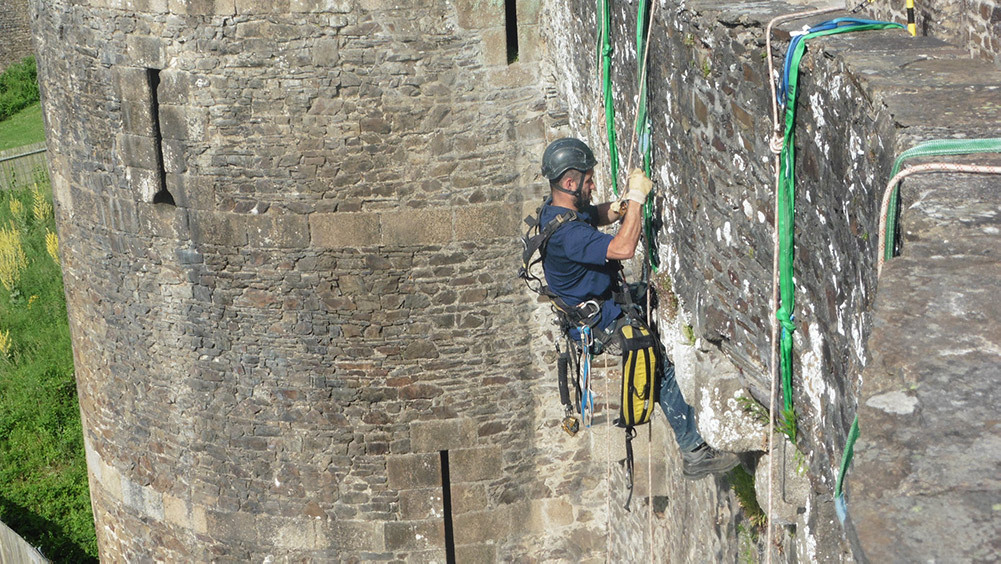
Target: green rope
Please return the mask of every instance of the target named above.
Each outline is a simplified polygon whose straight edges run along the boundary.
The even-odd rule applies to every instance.
[[[638,3],[636,27],[636,47],[639,88],[639,99],[637,111],[636,133],[643,160],[643,169],[648,178],[652,177],[652,126],[648,114],[648,85],[649,77],[642,67],[646,52],[649,47],[647,43],[648,18],[650,17],[649,4],[650,0],[643,0]],[[646,240],[646,246],[649,263],[653,272],[658,273],[659,259],[654,243],[655,237],[653,226],[653,198],[648,197],[643,206],[643,227]]]
[[[602,87],[609,152],[611,184],[614,195],[619,196],[618,178],[619,160],[615,128],[615,114],[611,76],[611,58],[614,51],[609,31],[611,27],[611,10],[609,0],[599,0],[598,7],[600,22],[598,49],[598,63],[602,70]],[[637,58],[639,97],[636,132],[643,161],[642,167],[649,178],[652,173],[652,126],[649,119],[647,104],[647,80],[643,77],[642,66],[647,40],[647,25],[650,12],[650,0],[644,0],[638,3],[637,14],[636,49]],[[654,272],[658,272],[659,258],[654,247],[653,210],[653,198],[648,198],[643,207],[643,231],[647,242],[646,246],[649,262]]]
[[[856,415],[850,428],[843,454],[838,477],[835,486],[835,497],[840,499],[843,495],[843,480],[848,468],[852,461],[854,452],[854,445],[859,436],[858,416]]]
[[[919,144],[903,152],[896,160],[890,175],[891,180],[899,172],[905,160],[912,158],[935,156],[983,153],[1001,153],[1001,138],[986,138],[984,139],[944,139],[927,141]],[[885,236],[886,242],[884,260],[889,260],[894,257],[898,188],[894,187],[888,209]]]
[[[809,39],[847,32],[901,28],[900,24],[886,22],[835,28],[806,34],[796,45],[792,55],[785,105],[785,129],[784,142],[780,158],[780,179],[777,197],[779,210],[778,225],[780,244],[780,305],[777,315],[782,328],[780,343],[783,396],[786,414],[793,412],[792,386],[792,333],[796,329],[791,317],[794,310],[793,256],[794,192],[795,181],[794,176],[795,154],[794,146],[795,114],[799,65]]]
[[[602,89],[604,101],[606,131],[608,138],[611,181],[612,190],[615,196],[619,196],[618,181],[618,167],[619,161],[615,130],[615,113],[612,94],[611,69],[611,63],[613,48],[610,36],[611,20],[610,0],[599,0],[599,13],[601,24],[599,35],[599,55],[602,72]]]

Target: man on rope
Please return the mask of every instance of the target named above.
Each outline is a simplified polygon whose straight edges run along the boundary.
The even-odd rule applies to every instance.
[[[638,167],[630,173],[625,199],[621,202],[606,202],[596,206],[589,203],[595,187],[594,176],[595,156],[584,142],[574,138],[564,138],[552,142],[543,154],[542,173],[550,182],[551,198],[540,210],[538,225],[544,226],[561,216],[574,218],[563,222],[548,238],[542,264],[549,290],[573,309],[582,309],[577,325],[591,325],[594,337],[594,354],[621,352],[621,330],[623,326],[643,321],[640,309],[629,296],[629,289],[620,283],[621,261],[632,258],[636,250],[642,229],[642,206],[652,188],[652,183]],[[658,401],[672,428],[683,457],[683,473],[686,478],[693,479],[730,470],[740,462],[735,454],[718,451],[705,442],[698,431],[693,409],[686,402],[676,382],[673,363],[665,359],[659,382]],[[616,235],[602,233],[596,227],[613,224],[618,221],[622,223]],[[573,339],[580,340],[579,328],[573,327],[570,332]]]

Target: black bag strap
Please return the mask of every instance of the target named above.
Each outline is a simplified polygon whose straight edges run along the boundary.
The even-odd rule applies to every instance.
[[[598,321],[601,305],[597,300],[588,301],[576,306],[571,306],[549,289],[543,279],[533,273],[533,268],[543,263],[549,241],[558,229],[574,221],[583,221],[576,211],[570,210],[555,217],[543,226],[540,221],[543,208],[551,203],[551,198],[547,198],[536,211],[536,215],[526,217],[524,221],[528,226],[526,233],[521,239],[523,244],[522,263],[518,274],[526,283],[531,290],[549,299],[561,322],[565,329],[586,325],[591,326]]]

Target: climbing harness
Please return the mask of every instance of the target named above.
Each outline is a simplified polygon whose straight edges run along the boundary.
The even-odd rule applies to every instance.
[[[766,44],[773,117],[773,135],[769,144],[774,156],[776,193],[775,206],[776,228],[773,234],[773,282],[771,336],[771,389],[769,407],[768,450],[770,454],[768,466],[767,538],[772,539],[773,464],[776,385],[781,373],[783,393],[784,416],[794,418],[791,388],[791,360],[794,296],[792,281],[794,190],[794,126],[799,64],[809,38],[846,32],[903,27],[898,24],[851,18],[838,18],[806,29],[803,33],[795,34],[790,42],[779,88],[781,96],[776,93],[771,43],[772,27],[781,22],[835,12],[840,8],[814,10],[778,17],[770,21],[766,29]],[[781,128],[778,111],[780,103],[785,109],[785,133]],[[766,551],[766,562],[771,563],[771,550]],[[864,1],[851,12],[860,11]]]

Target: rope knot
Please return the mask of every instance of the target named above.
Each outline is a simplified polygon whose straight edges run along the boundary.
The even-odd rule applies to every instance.
[[[769,147],[773,154],[781,154],[784,146],[784,138],[777,133],[775,133],[770,140]]]

